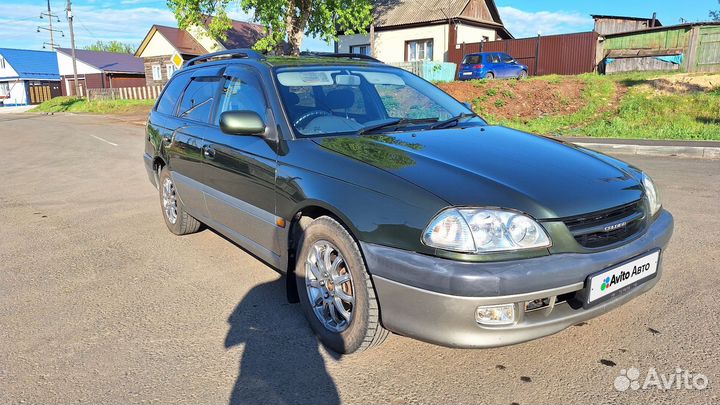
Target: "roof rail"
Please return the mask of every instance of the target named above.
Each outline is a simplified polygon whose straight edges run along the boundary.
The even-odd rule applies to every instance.
[[[329,57],[340,58],[354,59],[358,59],[372,61],[382,63],[381,61],[375,58],[368,55],[363,54],[349,53],[343,53],[321,52],[316,52],[307,51],[299,53],[302,56]]]
[[[259,60],[265,59],[263,55],[253,50],[242,48],[240,49],[233,49],[216,52],[196,57],[186,62],[185,67],[189,67],[202,62],[206,62],[217,59],[232,58],[243,58]]]

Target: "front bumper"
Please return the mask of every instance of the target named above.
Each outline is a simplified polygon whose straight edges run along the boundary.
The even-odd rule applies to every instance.
[[[662,271],[662,254],[655,276],[638,285],[624,288],[604,302],[585,308],[582,302],[585,293],[585,282],[588,276],[656,249],[664,250],[672,235],[673,219],[670,213],[663,211],[643,235],[624,245],[610,250],[586,254],[557,254],[537,258],[504,262],[478,263],[459,262],[366,243],[361,244],[369,270],[372,275],[380,306],[383,326],[394,332],[444,346],[475,348],[502,346],[519,343],[555,333],[573,325],[600,315],[620,306],[649,290],[658,282]],[[512,325],[492,326],[479,325],[475,319],[475,309],[479,306],[515,303],[516,320]],[[557,303],[552,307],[525,313],[524,302],[556,296]]]

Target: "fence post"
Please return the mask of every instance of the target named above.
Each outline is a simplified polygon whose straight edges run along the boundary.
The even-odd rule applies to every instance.
[[[541,35],[539,32],[538,34],[536,46],[535,61],[535,65],[534,70],[535,70],[534,74],[535,76],[539,76],[539,71],[538,73],[539,65],[540,51]]]

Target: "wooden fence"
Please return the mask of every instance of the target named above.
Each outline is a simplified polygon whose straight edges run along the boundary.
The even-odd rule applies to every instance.
[[[114,88],[105,88],[87,89],[87,96],[89,100],[113,100],[117,99],[122,100],[150,100],[158,98],[162,90],[163,86],[161,85],[156,85],[154,86],[136,87]]]

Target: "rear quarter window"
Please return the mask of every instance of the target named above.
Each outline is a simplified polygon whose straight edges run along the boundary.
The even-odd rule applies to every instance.
[[[190,76],[187,74],[177,74],[177,72],[167,85],[157,105],[156,110],[157,112],[170,115],[174,114],[175,107],[183,91],[189,82]]]

